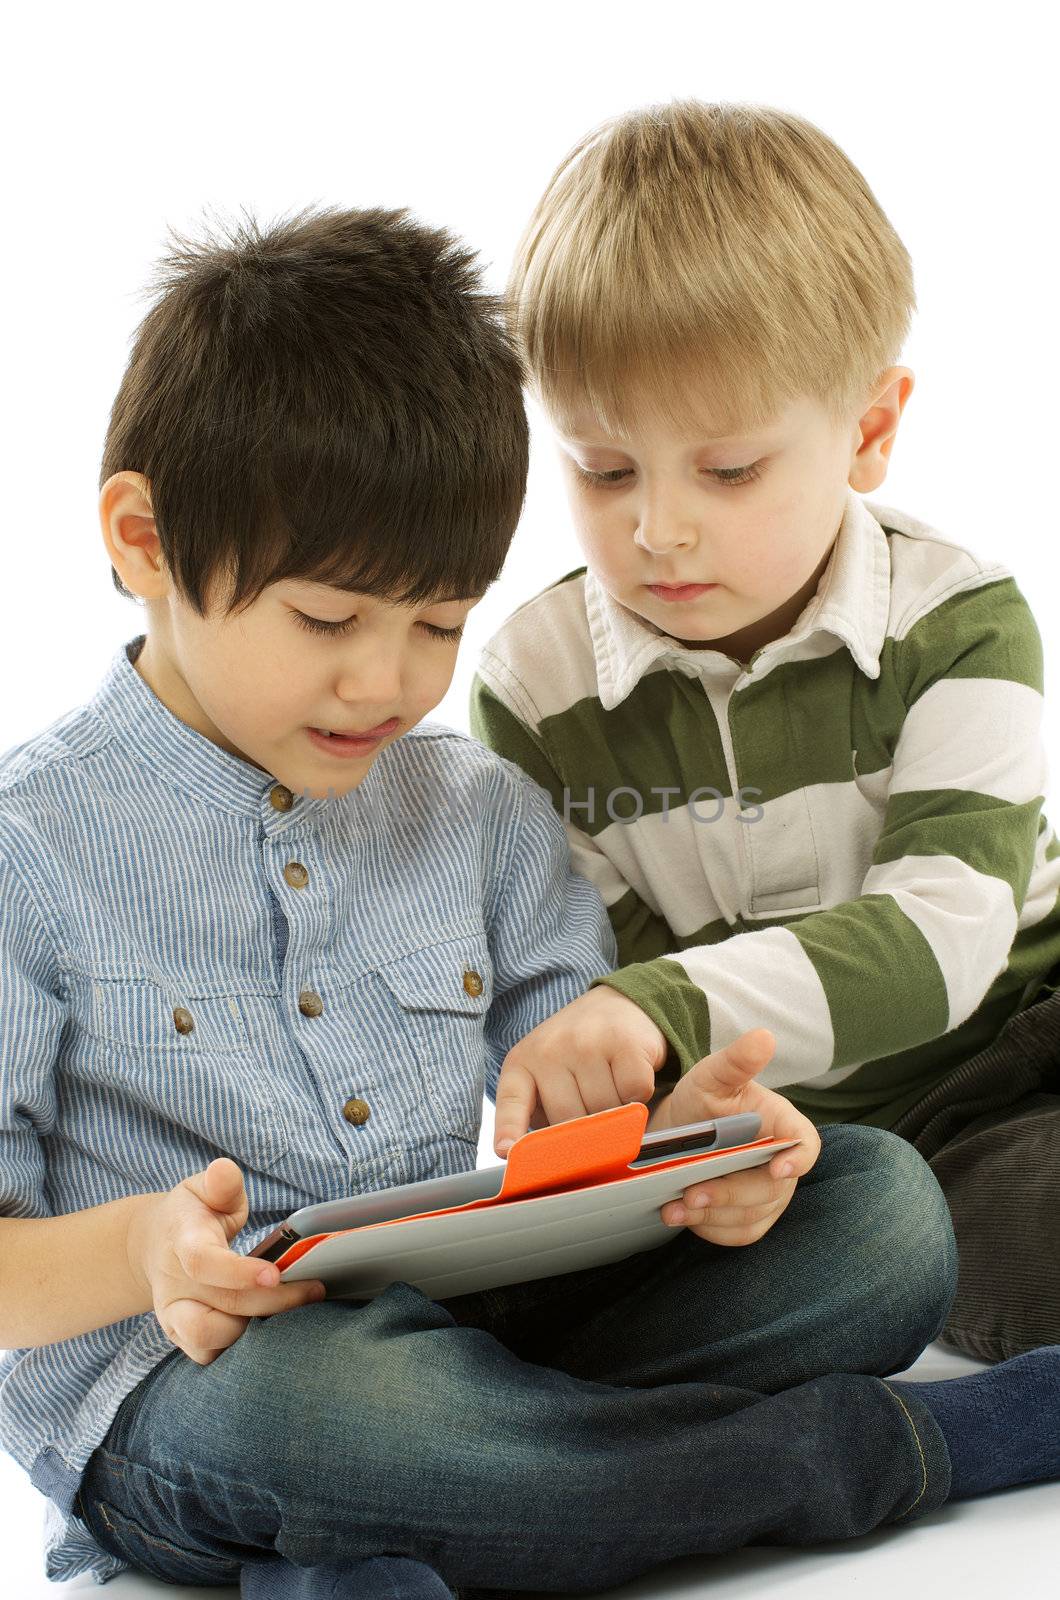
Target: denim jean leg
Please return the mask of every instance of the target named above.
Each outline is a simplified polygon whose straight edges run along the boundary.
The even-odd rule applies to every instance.
[[[238,1582],[243,1600],[454,1600],[455,1593],[431,1567],[407,1557],[383,1555],[300,1567],[254,1547],[261,1540],[260,1521],[248,1509],[258,1497],[248,1485],[219,1489],[224,1508],[212,1506],[213,1540],[198,1503],[206,1494],[207,1476],[187,1462],[187,1485],[178,1490],[172,1465],[157,1473],[137,1458],[129,1439],[133,1419],[139,1417],[159,1368],[124,1401],[103,1446],[91,1456],[77,1498],[77,1512],[103,1547],[134,1568],[172,1584],[226,1585]],[[217,1537],[226,1522],[228,1538]],[[169,1360],[189,1364],[176,1353]]]
[[[498,1337],[520,1356],[595,1382],[639,1385],[707,1380],[774,1394],[830,1372],[861,1372],[882,1376],[904,1370],[940,1332],[955,1294],[957,1261],[952,1222],[942,1189],[928,1165],[907,1141],[875,1128],[843,1124],[823,1128],[820,1159],[798,1185],[786,1212],[762,1238],[749,1246],[716,1246],[681,1228],[669,1244],[605,1268],[493,1292],[502,1309],[494,1324]],[[459,1321],[465,1314],[462,1301],[446,1304]]]
[[[950,1487],[944,1442],[927,1409],[899,1401],[876,1376],[834,1372],[772,1395],[719,1382],[683,1382],[634,1387],[586,1381],[518,1358],[485,1328],[458,1324],[446,1308],[400,1282],[365,1306],[330,1301],[252,1322],[239,1340],[206,1368],[178,1356],[148,1380],[123,1432],[96,1456],[117,1472],[95,1471],[85,1489],[127,1496],[123,1514],[168,1544],[245,1565],[279,1555],[296,1568],[348,1567],[376,1556],[405,1557],[437,1572],[451,1589],[598,1590],[627,1580],[677,1555],[728,1551],[747,1543],[805,1544],[857,1536],[882,1524],[916,1517],[942,1503]]]
[[[330,1562],[312,1568],[296,1568],[281,1557],[244,1563],[240,1571],[240,1600],[453,1600],[454,1593],[430,1567],[405,1557],[379,1556],[347,1564]]]

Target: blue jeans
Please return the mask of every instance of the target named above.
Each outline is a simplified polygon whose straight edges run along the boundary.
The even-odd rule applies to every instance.
[[[886,1523],[911,1521],[946,1501],[950,1467],[942,1434],[924,1406],[880,1378],[904,1370],[942,1329],[956,1288],[957,1258],[947,1203],[929,1167],[909,1143],[883,1130],[843,1124],[822,1129],[822,1154],[766,1237],[749,1247],[715,1247],[682,1228],[662,1247],[604,1267],[434,1303],[402,1281],[369,1303],[327,1301],[251,1322],[241,1339],[205,1368],[175,1350],[127,1397],[82,1477],[79,1510],[102,1545],[133,1566],[173,1583],[235,1584],[255,1600],[352,1600],[608,1588],[676,1556],[729,1551],[749,1543],[795,1545],[855,1537]]]

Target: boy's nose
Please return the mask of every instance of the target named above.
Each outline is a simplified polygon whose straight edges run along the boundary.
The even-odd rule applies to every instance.
[[[667,481],[663,474],[647,479],[640,485],[636,508],[638,523],[634,541],[649,554],[664,556],[672,551],[693,548],[698,541],[697,507],[683,484]]]
[[[347,666],[336,682],[337,697],[353,706],[391,708],[391,713],[401,698],[402,680],[401,659],[393,653],[371,648],[361,654],[356,662]]]
[[[686,517],[656,513],[643,513],[640,518],[633,541],[651,555],[664,555],[676,550],[693,548],[698,540],[698,532],[693,522]]]

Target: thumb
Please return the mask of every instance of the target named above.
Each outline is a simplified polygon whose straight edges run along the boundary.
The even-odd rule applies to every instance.
[[[219,1157],[212,1161],[200,1176],[199,1197],[214,1211],[218,1213],[225,1227],[226,1234],[231,1239],[245,1223],[249,1208],[241,1170],[234,1161],[226,1157]]]
[[[737,1098],[741,1092],[772,1058],[776,1047],[775,1037],[768,1029],[758,1028],[744,1033],[727,1046],[703,1058],[690,1069],[687,1077],[704,1094],[723,1099]]]

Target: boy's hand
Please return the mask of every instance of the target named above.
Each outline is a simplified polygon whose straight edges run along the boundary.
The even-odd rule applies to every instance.
[[[820,1154],[821,1142],[817,1128],[784,1097],[752,1081],[774,1054],[775,1038],[762,1027],[743,1034],[728,1047],[697,1062],[656,1109],[648,1123],[650,1130],[745,1112],[756,1112],[762,1119],[760,1138],[799,1139],[799,1146],[777,1153],[769,1163],[690,1186],[679,1200],[666,1204],[659,1213],[666,1223],[688,1226],[698,1237],[718,1245],[735,1246],[753,1243],[763,1236],[789,1205],[799,1177],[810,1170]]]
[[[636,1101],[649,1102],[655,1090],[655,1075],[668,1056],[668,1040],[648,1015],[624,995],[607,986],[598,985],[538,1025],[509,1051],[502,1065],[495,1104],[495,1153],[502,1157],[526,1131]]]
[[[229,1243],[247,1221],[248,1204],[241,1171],[233,1160],[221,1156],[204,1169],[157,1196],[155,1205],[138,1214],[128,1229],[127,1247],[131,1271],[152,1298],[154,1311],[166,1335],[194,1361],[205,1366],[242,1335],[251,1317],[272,1315],[324,1296],[324,1285],[315,1279],[279,1286],[279,1272],[275,1264],[236,1254]]]

